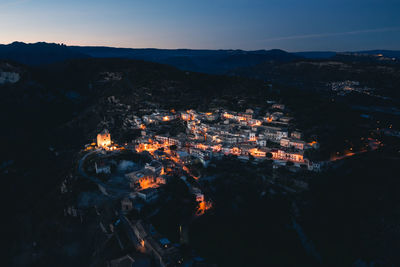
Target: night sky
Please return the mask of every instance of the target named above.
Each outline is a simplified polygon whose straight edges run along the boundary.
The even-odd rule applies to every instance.
[[[394,0],[260,0],[0,0],[0,43],[5,44],[15,41],[32,42],[40,41],[62,43],[70,45],[98,45],[136,48],[141,47],[208,49],[244,49],[248,50],[277,48],[289,51],[331,50],[336,51],[351,51],[373,49],[389,49],[400,50],[400,0]]]

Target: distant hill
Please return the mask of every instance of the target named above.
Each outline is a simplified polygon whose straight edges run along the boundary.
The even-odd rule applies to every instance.
[[[7,45],[0,45],[0,59],[5,59],[29,65],[38,65],[54,63],[72,59],[92,58],[117,58],[141,60],[170,65],[178,68],[182,70],[199,72],[213,74],[233,74],[237,69],[250,68],[259,65],[272,63],[277,64],[292,62],[306,59],[311,60],[328,60],[333,59],[345,62],[350,61],[368,61],[400,59],[400,51],[378,50],[340,53],[329,51],[314,51],[290,53],[279,49],[267,50],[246,51],[242,50],[202,50],[180,49],[160,49],[148,48],[140,49],[107,47],[71,46],[44,42],[29,44],[19,42],[15,42]]]
[[[366,51],[359,51],[355,53],[361,54],[374,55],[374,56],[378,55],[382,55],[384,57],[391,58],[395,58],[400,59],[400,51],[390,50],[370,50]]]
[[[316,51],[302,52],[298,52],[292,53],[297,56],[309,59],[327,59],[332,58],[338,55],[344,55],[342,54],[351,55],[357,55],[358,57],[367,56],[379,56],[387,58],[393,58],[400,59],[400,51],[392,50],[364,50],[366,51],[361,51],[347,52],[341,53],[330,51]]]
[[[174,50],[164,49],[140,49],[120,48],[98,47],[76,47],[69,47],[74,51],[95,57],[106,58],[120,58],[137,59],[171,65],[183,70],[219,74],[223,74],[233,69],[240,67],[250,67],[267,61],[286,62],[295,60],[300,58],[298,56],[278,49],[272,50],[242,51],[244,50],[200,50],[178,49]]]
[[[10,60],[29,65],[37,65],[46,64],[64,61],[69,59],[86,58],[91,57],[76,51],[72,50],[65,45],[56,44],[52,43],[45,43],[43,42],[31,44],[27,44],[20,42],[15,42],[8,45],[0,45],[0,59]]]
[[[309,59],[326,59],[334,57],[337,53],[336,52],[328,51],[311,51],[307,52],[295,52],[294,54],[301,57]]]
[[[7,45],[0,45],[0,59],[5,59],[29,65],[39,65],[65,61],[65,60],[87,58],[91,57],[98,58],[120,58],[141,60],[171,65],[183,70],[217,74],[224,74],[231,70],[240,67],[250,67],[267,61],[282,62],[286,62],[299,59],[299,56],[278,49],[272,50],[245,51],[241,50],[201,50],[179,49],[136,49],[124,48],[102,47],[91,47],[69,46],[43,42],[31,44],[27,44],[19,42],[15,42]]]

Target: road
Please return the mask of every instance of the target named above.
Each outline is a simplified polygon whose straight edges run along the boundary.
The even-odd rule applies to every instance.
[[[113,186],[110,185],[105,183],[96,177],[88,175],[84,170],[83,165],[86,159],[91,155],[98,153],[102,150],[94,150],[86,154],[80,159],[78,167],[78,171],[81,176],[90,180],[95,183],[99,186],[101,192],[107,196],[114,198],[121,198],[130,194],[132,190],[126,189],[125,189]]]

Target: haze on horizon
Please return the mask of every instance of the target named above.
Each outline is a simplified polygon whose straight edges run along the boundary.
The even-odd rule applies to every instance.
[[[252,50],[277,48],[289,51],[350,51],[376,49],[385,49],[400,50],[400,0],[302,0],[205,0],[199,1],[185,0],[148,0],[144,1],[132,0],[0,0],[0,43],[5,44],[17,41],[32,43],[40,41],[62,43],[73,45],[113,46],[118,47],[143,48],[234,49]]]

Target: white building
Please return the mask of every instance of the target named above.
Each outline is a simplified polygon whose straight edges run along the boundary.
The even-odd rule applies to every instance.
[[[110,165],[106,165],[102,163],[97,164],[97,163],[96,161],[95,166],[96,174],[103,173],[107,174],[111,173],[111,169]]]

